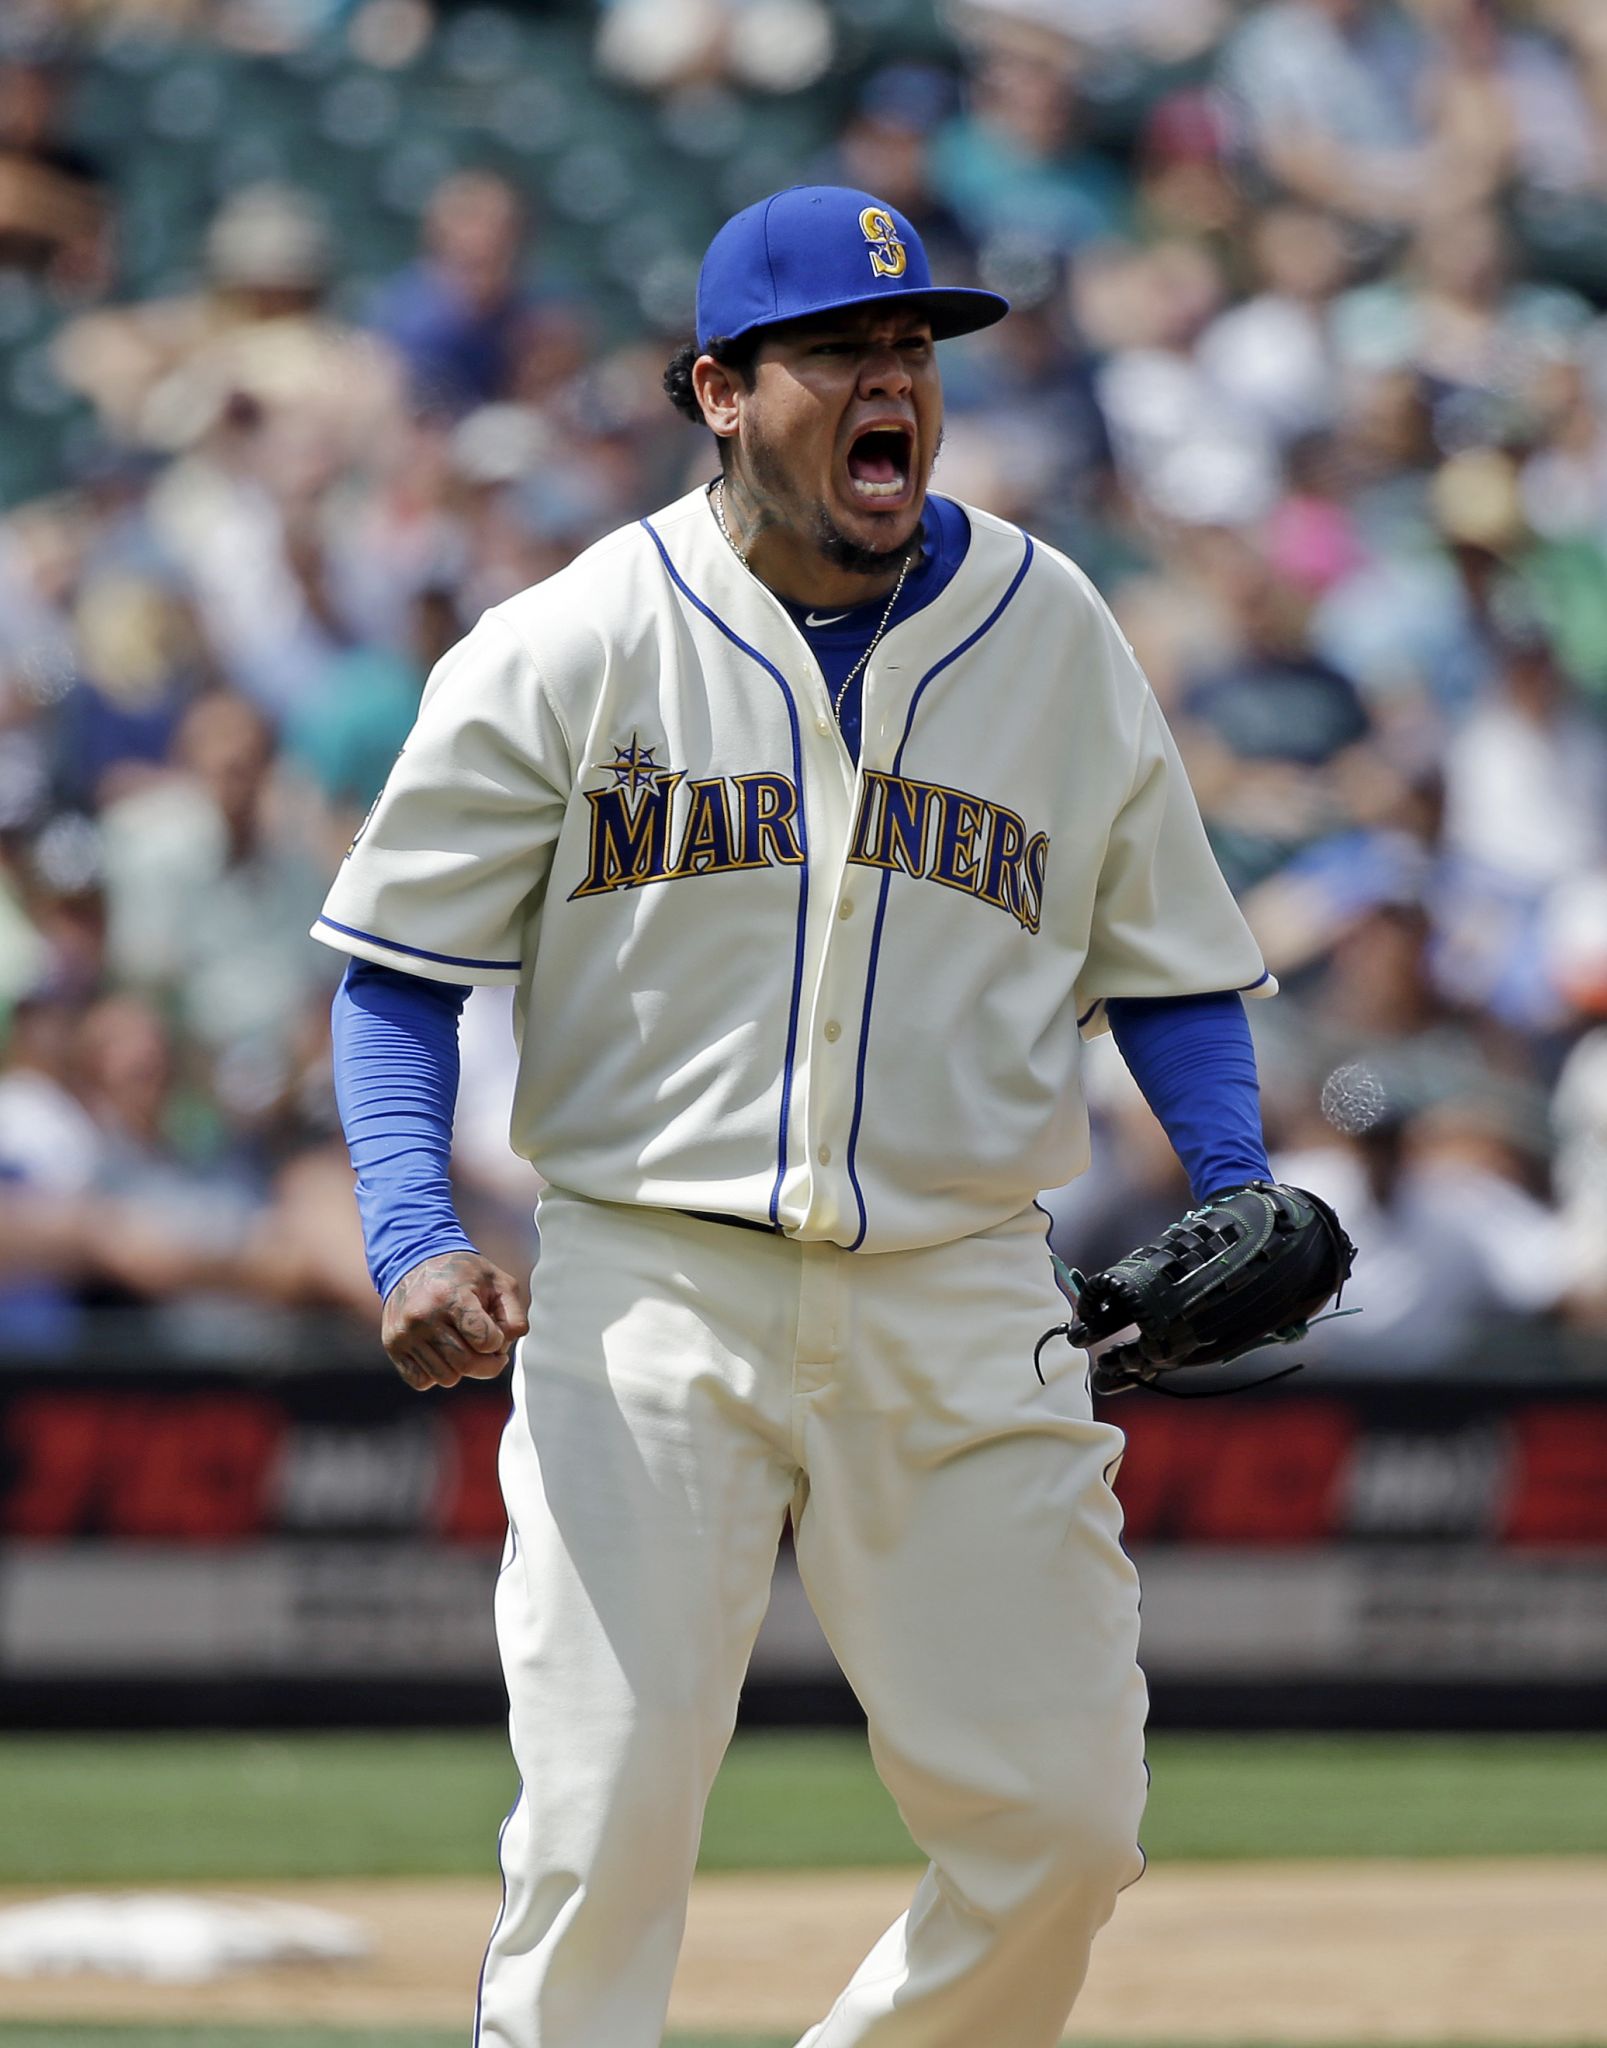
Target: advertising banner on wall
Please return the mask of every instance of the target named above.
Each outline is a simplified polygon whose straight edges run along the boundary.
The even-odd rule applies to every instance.
[[[97,1685],[367,1687],[430,1683],[496,1690],[490,1597],[505,1532],[494,1470],[506,1390],[468,1382],[447,1396],[413,1397],[378,1362],[317,1366],[247,1381],[234,1372],[12,1368],[0,1376],[0,1674],[11,1697],[31,1702]],[[1174,1685],[1607,1687],[1607,1386],[1440,1383],[1291,1388],[1205,1408],[1128,1395],[1108,1410],[1129,1436],[1118,1485],[1144,1586],[1144,1660],[1156,1689]],[[834,1670],[785,1550],[752,1674],[759,1684],[820,1685]]]

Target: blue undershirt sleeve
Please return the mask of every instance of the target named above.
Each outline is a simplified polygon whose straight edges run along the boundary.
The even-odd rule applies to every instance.
[[[1106,1006],[1116,1044],[1187,1173],[1195,1200],[1201,1201],[1251,1180],[1272,1178],[1261,1123],[1255,1054],[1240,995],[1233,991],[1188,997],[1111,999]]]
[[[382,1301],[400,1277],[424,1259],[448,1251],[475,1250],[453,1207],[449,1176],[453,1116],[459,1077],[458,1026],[469,989],[353,959],[336,993],[331,1011],[336,1101],[356,1177],[356,1194],[370,1272]]]

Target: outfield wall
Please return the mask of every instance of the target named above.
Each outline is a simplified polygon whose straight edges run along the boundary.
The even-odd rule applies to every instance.
[[[418,1719],[501,1712],[488,1597],[504,1534],[494,1466],[506,1392],[474,1383],[422,1402],[368,1355],[248,1371],[209,1361],[118,1367],[84,1361],[0,1369],[0,1716],[12,1725],[99,1720]],[[1144,1655],[1160,1720],[1232,1722],[1599,1725],[1607,1697],[1607,1385],[1573,1380],[1324,1383],[1310,1373],[1285,1386],[1202,1408],[1133,1394],[1108,1408],[1130,1437],[1119,1486],[1144,1584]],[[750,1681],[750,1710],[772,1720],[853,1712],[784,1549]]]

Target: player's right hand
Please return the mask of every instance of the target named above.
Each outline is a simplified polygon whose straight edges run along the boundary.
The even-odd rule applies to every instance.
[[[495,1378],[507,1365],[514,1343],[528,1331],[528,1321],[517,1282],[476,1252],[452,1251],[426,1259],[397,1280],[384,1304],[382,1334],[385,1350],[403,1380],[416,1391],[452,1386],[465,1378]]]

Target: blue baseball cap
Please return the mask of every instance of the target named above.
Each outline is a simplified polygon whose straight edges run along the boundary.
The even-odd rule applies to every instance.
[[[981,329],[1005,317],[1009,302],[994,292],[972,288],[934,286],[921,239],[905,216],[867,192],[832,186],[795,186],[775,194],[739,212],[716,233],[702,261],[697,292],[697,343],[703,351],[716,336],[734,340],[754,330],[865,305],[917,305],[930,319],[934,338],[944,339]]]

